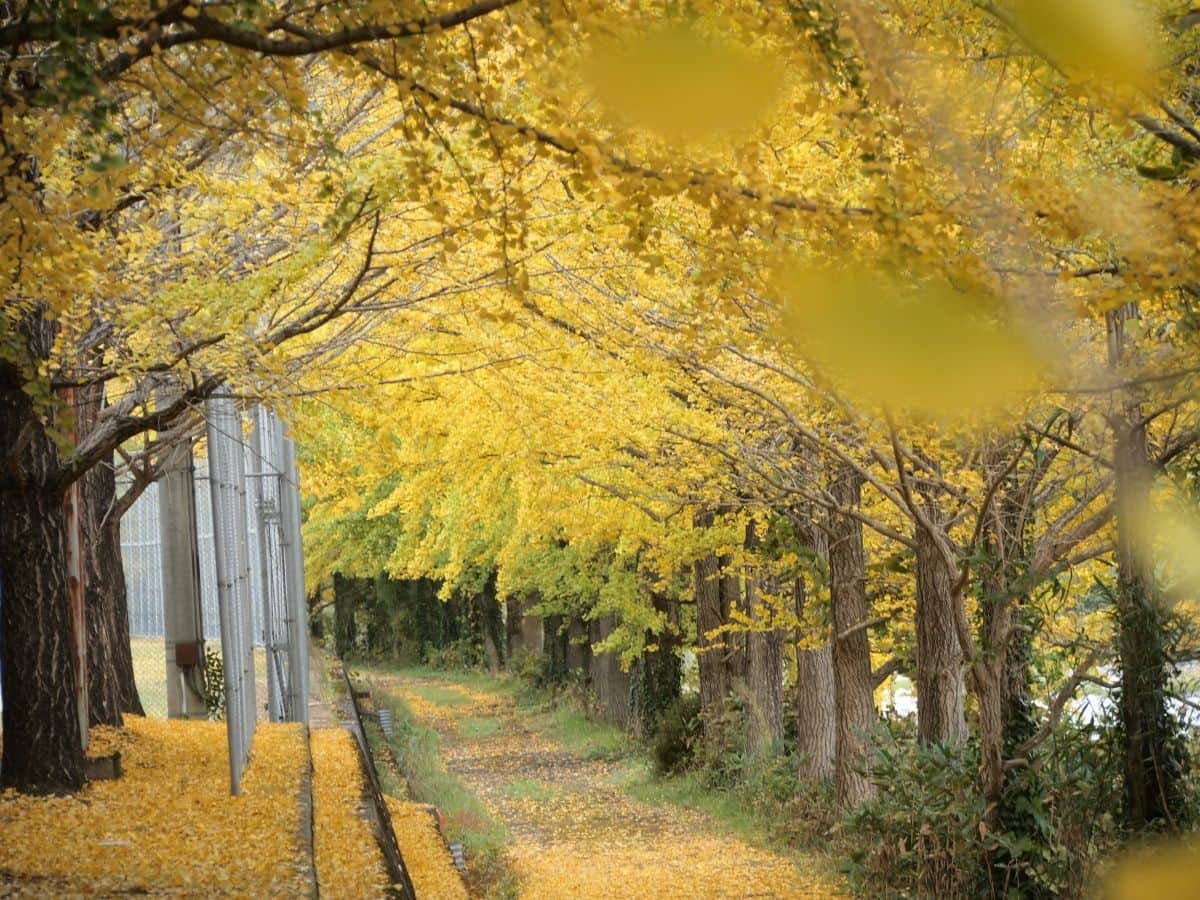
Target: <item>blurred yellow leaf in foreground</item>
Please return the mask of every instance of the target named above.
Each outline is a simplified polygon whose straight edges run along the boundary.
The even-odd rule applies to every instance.
[[[1013,9],[1019,30],[1028,41],[1068,72],[1106,82],[1146,84],[1155,65],[1153,26],[1143,6],[1126,0],[1018,0]]]
[[[783,68],[772,60],[724,38],[713,37],[688,24],[670,23],[641,34],[598,44],[583,72],[593,92],[609,111],[634,123],[668,136],[692,138],[749,127],[767,112],[779,95],[783,80]]]
[[[1105,881],[1099,896],[1106,900],[1200,900],[1200,840],[1192,839],[1187,841],[1168,842],[1136,852],[1120,862]]]
[[[1000,304],[987,296],[961,292],[941,279],[918,280],[883,267],[856,271],[787,266],[780,271],[777,282],[783,301],[783,335],[823,377],[827,377],[853,401],[882,405],[894,411],[938,418],[982,418],[1015,401],[1034,386],[1044,367],[1032,339],[1006,320]]]

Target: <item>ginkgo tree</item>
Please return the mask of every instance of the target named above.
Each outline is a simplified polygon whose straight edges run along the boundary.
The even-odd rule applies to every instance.
[[[589,612],[622,620],[611,646],[639,654],[649,633],[676,628],[654,597],[695,602],[702,701],[719,704],[738,678],[748,681],[755,751],[782,736],[779,655],[785,629],[812,632],[793,652],[820,690],[832,685],[833,777],[844,805],[870,799],[865,731],[875,722],[874,681],[902,666],[916,675],[920,740],[964,744],[971,701],[978,709],[985,831],[1001,820],[1010,773],[1031,767],[1073,692],[1111,646],[1072,647],[1042,717],[1030,713],[1028,658],[1036,599],[1064,572],[1094,575],[1114,589],[1128,819],[1180,823],[1182,776],[1166,699],[1170,660],[1159,562],[1189,591],[1188,571],[1169,551],[1190,525],[1162,535],[1152,508],[1173,474],[1182,484],[1196,441],[1192,164],[1200,153],[1186,65],[1198,37],[1172,3],[1111,4],[1113,15],[1086,16],[1075,1],[852,3],[538,4],[498,0],[467,4],[294,8],[287,4],[30,4],[2,18],[6,301],[1,321],[0,570],[4,588],[4,781],[27,789],[72,788],[82,778],[74,704],[68,621],[64,493],[131,437],[164,438],[218,385],[284,401],[306,451],[314,575],[345,568],[442,578],[447,588],[490,583],[501,593],[547,592],[547,558],[585,595]],[[108,406],[74,420],[68,393],[102,388]],[[882,608],[900,580],[915,601]],[[734,646],[721,667],[713,642]]]

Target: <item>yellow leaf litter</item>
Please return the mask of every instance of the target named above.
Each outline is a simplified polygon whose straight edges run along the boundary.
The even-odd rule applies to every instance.
[[[136,893],[169,894],[175,896],[296,896],[308,893],[307,854],[300,843],[298,801],[305,756],[301,727],[291,724],[259,725],[240,797],[230,797],[225,729],[222,723],[153,720],[128,715],[125,731],[96,730],[92,751],[120,749],[124,774],[119,780],[94,782],[74,796],[34,798],[7,791],[0,795],[0,896],[95,896]]]
[[[434,900],[467,900],[468,895],[464,884],[454,866],[446,845],[427,805],[407,802],[388,796],[386,798],[396,837],[418,898]]]
[[[388,676],[379,680],[403,699],[418,722],[439,732],[446,763],[509,829],[513,837],[507,849],[522,900],[649,900],[653,898],[828,898],[842,893],[823,867],[753,846],[700,812],[667,804],[650,804],[634,799],[618,787],[617,763],[583,758],[539,731],[537,723],[516,708],[512,697],[439,680]],[[499,727],[480,736],[464,735],[458,723],[480,716],[495,718]]]
[[[357,748],[351,735],[342,728],[324,728],[311,731],[311,743],[313,763],[314,849],[319,890],[322,898],[352,898],[383,897],[388,886],[388,880],[371,827],[361,814],[364,785]]]

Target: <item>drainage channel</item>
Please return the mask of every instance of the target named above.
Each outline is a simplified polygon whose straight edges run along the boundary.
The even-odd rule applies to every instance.
[[[397,841],[389,810],[381,789],[378,773],[365,733],[358,694],[355,690],[344,664],[342,670],[347,695],[353,715],[349,725],[358,745],[362,766],[370,791],[375,813],[376,838],[385,859],[393,887],[404,900],[416,900],[416,893]]]

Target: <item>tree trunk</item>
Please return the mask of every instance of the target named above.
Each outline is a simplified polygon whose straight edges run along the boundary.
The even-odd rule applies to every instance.
[[[724,624],[719,579],[719,564],[716,555],[709,554],[694,563],[694,590],[696,606],[698,680],[702,716],[710,718],[719,714],[729,690],[728,671],[725,661],[725,634],[709,636]],[[702,528],[712,524],[712,513],[696,513],[693,527]]]
[[[1159,822],[1177,827],[1183,769],[1182,748],[1172,746],[1173,731],[1165,702],[1169,667],[1165,652],[1162,608],[1154,580],[1153,560],[1146,535],[1140,533],[1151,505],[1153,483],[1145,427],[1139,410],[1132,403],[1116,429],[1114,458],[1116,497],[1118,583],[1117,598],[1118,649],[1121,678],[1120,698],[1127,814],[1129,822],[1137,827]]]
[[[566,658],[566,664],[568,671],[574,671],[586,676],[588,672],[591,650],[587,625],[579,614],[572,614],[568,620]]]
[[[802,626],[796,633],[796,661],[797,667],[796,692],[797,752],[800,758],[799,778],[812,781],[829,782],[834,781],[837,740],[837,719],[832,649],[827,633],[816,636],[816,647],[805,646],[814,641],[811,635],[807,639]],[[802,624],[805,620],[805,607],[808,598],[804,578],[798,578],[794,585],[796,614]]]
[[[874,796],[875,789],[866,772],[870,756],[869,735],[876,722],[869,636],[863,624],[871,617],[865,589],[865,552],[861,522],[852,516],[833,512],[828,516],[828,550],[833,628],[832,656],[837,715],[837,741],[836,786],[839,805],[847,808],[855,806]],[[861,503],[861,476],[842,467],[830,483],[829,491],[841,508],[856,509]]]
[[[498,675],[502,662],[501,649],[504,645],[504,634],[499,602],[497,596],[497,577],[494,571],[489,575],[481,593],[476,597],[484,650],[489,672],[494,675]]]
[[[524,617],[522,610],[522,598],[515,594],[510,594],[505,600],[505,625],[506,655],[510,662],[516,655],[526,651],[525,636],[523,627]]]
[[[661,594],[653,594],[652,599],[655,610],[665,615],[668,624],[657,634],[646,632],[647,647],[655,647],[645,651],[636,669],[632,693],[635,732],[641,736],[652,735],[662,716],[680,697],[682,671],[678,648],[678,606]]]
[[[1022,525],[1026,520],[1011,483],[1001,483],[992,502],[993,513],[984,521],[983,534],[987,568],[981,581],[982,639],[983,657],[972,666],[973,683],[979,708],[981,782],[985,805],[985,820],[992,828],[1005,827],[1026,815],[1018,808],[1006,809],[1006,776],[1003,763],[1034,730],[1028,684],[1029,636],[1025,630],[1012,627],[1021,612],[1020,584],[1029,552]],[[984,478],[991,481],[1003,468],[1004,462],[985,456]]]
[[[962,600],[953,594],[957,577],[941,552],[933,536],[919,524],[915,531],[917,588],[916,626],[916,683],[918,707],[918,739],[923,743],[940,742],[955,745],[965,743],[967,736],[964,709],[965,689],[962,652],[954,621],[954,605]],[[936,516],[936,509],[929,507],[926,514]]]
[[[600,653],[592,652],[590,660],[590,676],[597,705],[602,718],[615,726],[625,729],[631,725],[631,675],[621,669],[618,657],[612,653]],[[605,616],[589,623],[589,635],[593,644],[598,644],[612,633],[615,623],[611,616]]]
[[[355,620],[355,613],[359,598],[360,589],[357,583],[359,579],[350,578],[339,573],[334,573],[334,632],[335,652],[340,659],[347,660],[355,650],[357,631]]]
[[[782,675],[782,657],[783,635],[778,628],[762,629],[757,627],[746,634],[747,659],[746,676],[748,702],[746,732],[746,749],[749,756],[759,756],[769,753],[781,743],[783,734]],[[757,580],[751,572],[746,575],[746,607],[753,619],[761,619],[770,615],[770,610],[762,594],[772,590],[771,584]],[[746,526],[745,543],[748,550],[760,545],[754,523],[750,521]]]
[[[59,481],[57,449],[24,389],[22,372],[8,363],[0,362],[0,527],[0,688],[3,700],[3,756],[0,765],[0,785],[28,792],[59,792],[79,790],[84,780],[83,752],[76,692],[77,676],[68,604],[64,496]]]
[[[548,616],[543,620],[543,651],[545,658],[545,679],[548,683],[555,684],[563,682],[567,675],[567,638],[563,628],[563,617],[557,614]]]
[[[112,465],[103,463],[90,469],[82,479],[82,514],[87,568],[85,606],[88,636],[89,721],[91,725],[122,726],[122,712],[145,715],[137,691],[130,644],[125,576],[120,546],[120,519],[117,501],[115,472]]]
[[[732,555],[721,555],[716,559],[720,573],[718,581],[722,621],[727,623],[731,621],[731,612],[736,610],[742,613],[748,612],[742,592],[741,578],[734,568]],[[722,657],[726,670],[726,677],[730,685],[744,685],[749,669],[747,635],[745,631],[736,631],[724,634],[726,648]]]

